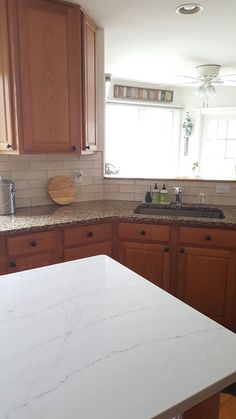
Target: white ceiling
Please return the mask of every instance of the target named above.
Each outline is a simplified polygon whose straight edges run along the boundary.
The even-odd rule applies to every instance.
[[[195,65],[211,63],[222,65],[221,74],[227,74],[236,73],[236,0],[200,0],[200,4],[204,7],[203,12],[197,15],[178,15],[175,11],[176,7],[184,2],[175,0],[74,0],[75,3],[79,3],[95,22],[100,27],[104,28],[105,34],[105,71],[112,74],[112,78],[136,80],[157,83],[170,83],[176,81],[175,75],[195,75]]]

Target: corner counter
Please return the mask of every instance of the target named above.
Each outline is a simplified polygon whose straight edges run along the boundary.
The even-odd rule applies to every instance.
[[[75,203],[67,206],[59,206],[55,205],[24,208],[17,209],[16,214],[11,216],[0,216],[0,233],[21,233],[49,229],[58,226],[72,226],[78,224],[83,224],[95,222],[116,220],[126,222],[139,222],[165,224],[174,224],[194,226],[203,226],[236,229],[236,206],[219,206],[223,211],[225,215],[225,219],[215,219],[168,216],[134,214],[134,208],[140,203],[131,201],[110,201],[103,200],[99,201],[91,201],[79,203]]]

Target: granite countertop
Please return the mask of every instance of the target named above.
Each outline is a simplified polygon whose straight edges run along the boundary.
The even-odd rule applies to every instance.
[[[106,256],[97,256],[90,258],[54,265],[48,267],[2,276],[0,282],[0,418],[29,419],[92,419],[119,419],[124,418],[135,419],[154,418],[167,419],[192,407],[222,390],[236,380],[236,335],[185,304],[135,273]]]
[[[117,201],[101,200],[99,201],[91,201],[71,204],[66,206],[51,205],[17,209],[16,214],[12,216],[0,216],[0,233],[28,232],[35,229],[42,230],[53,228],[53,226],[70,226],[74,224],[82,224],[92,222],[96,222],[104,220],[113,220],[143,222],[168,224],[170,223],[186,225],[193,225],[217,227],[236,229],[236,206],[216,206],[222,209],[225,215],[225,219],[216,219],[185,217],[134,214],[133,210],[141,202],[125,201]]]

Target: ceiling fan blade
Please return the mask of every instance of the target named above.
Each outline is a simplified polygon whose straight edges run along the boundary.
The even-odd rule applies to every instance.
[[[214,85],[224,84],[224,81],[220,79],[216,79],[218,80],[213,80],[212,79],[211,84]]]
[[[183,75],[177,75],[176,77],[186,78],[198,81],[198,82],[202,80],[201,79],[196,77],[189,76]]]
[[[174,87],[178,87],[193,86],[199,85],[199,81],[194,81],[190,82],[184,82],[168,84],[157,85],[157,88],[161,89],[165,89],[167,88],[169,89]]]
[[[228,86],[236,86],[236,80],[225,80],[223,83],[223,85]]]
[[[234,74],[227,74],[219,76],[223,79],[226,78],[234,76],[232,77],[236,77],[236,76],[235,72]]]

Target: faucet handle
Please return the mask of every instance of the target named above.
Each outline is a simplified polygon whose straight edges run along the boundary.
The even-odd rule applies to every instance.
[[[174,187],[175,193],[178,194],[182,192],[182,188],[180,187]]]
[[[204,192],[203,194],[201,191],[200,196],[200,203],[201,205],[205,204],[206,200],[206,196]]]

